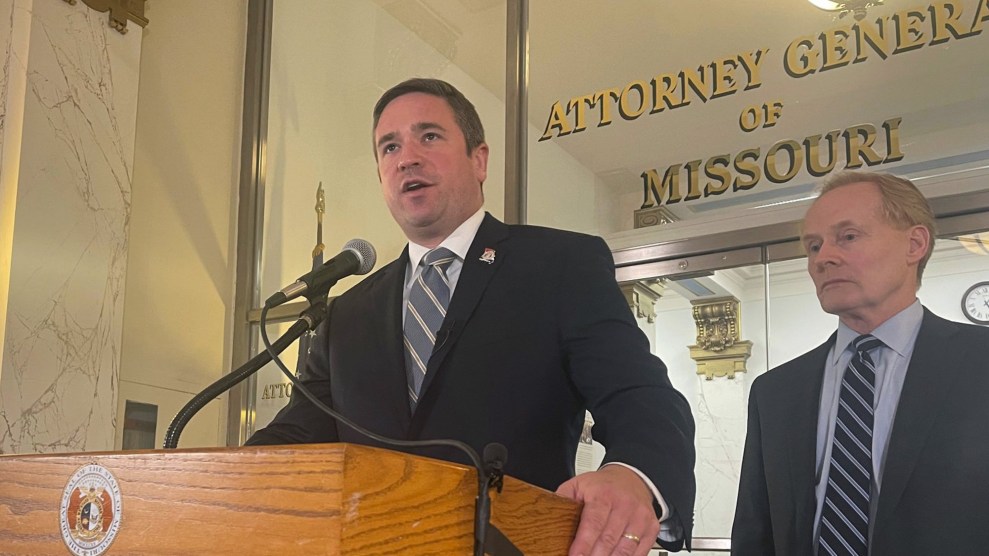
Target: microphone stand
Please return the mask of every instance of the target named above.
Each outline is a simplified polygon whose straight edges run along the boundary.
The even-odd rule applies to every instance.
[[[486,446],[484,463],[472,447],[462,441],[441,439],[420,441],[398,440],[384,437],[363,428],[329,407],[315,396],[285,366],[277,355],[308,330],[314,330],[327,314],[326,293],[310,292],[310,305],[288,331],[272,343],[267,336],[266,327],[267,310],[271,307],[268,303],[263,307],[260,320],[260,331],[265,350],[237,369],[210,385],[186,404],[173,419],[166,433],[163,445],[164,449],[174,449],[177,445],[179,436],[190,419],[211,400],[245,379],[272,360],[292,383],[296,392],[300,392],[322,411],[360,434],[384,444],[402,447],[424,447],[451,446],[467,454],[477,472],[478,489],[475,501],[474,526],[474,556],[484,556],[486,552],[498,556],[521,556],[521,552],[495,527],[490,524],[490,510],[491,506],[490,489],[494,487],[501,491],[503,473],[502,468],[506,454],[503,445],[490,453]]]
[[[272,354],[279,354],[303,334],[310,330],[314,330],[326,315],[327,307],[325,301],[311,302],[309,307],[301,313],[299,319],[290,327],[288,331],[274,342],[270,348],[260,352],[247,362],[208,386],[188,402],[176,415],[171,422],[164,437],[163,449],[173,449],[177,447],[179,436],[191,418],[209,402],[256,372],[272,360]]]

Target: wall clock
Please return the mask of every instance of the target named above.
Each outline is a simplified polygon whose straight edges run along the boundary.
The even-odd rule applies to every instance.
[[[989,325],[989,281],[983,281],[975,284],[968,289],[962,297],[961,302],[962,311],[969,320],[977,324]]]

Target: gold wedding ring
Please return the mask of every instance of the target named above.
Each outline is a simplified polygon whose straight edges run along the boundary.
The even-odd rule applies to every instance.
[[[637,536],[629,533],[623,533],[622,537],[631,541],[637,543],[640,541],[640,537]]]

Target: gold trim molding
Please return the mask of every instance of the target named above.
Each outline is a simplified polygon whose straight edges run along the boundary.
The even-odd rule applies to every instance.
[[[751,354],[752,341],[738,341],[731,347],[717,353],[701,349],[696,346],[689,346],[691,358],[698,364],[696,374],[705,376],[705,380],[711,381],[716,377],[726,377],[734,380],[736,373],[745,373],[747,360]]]
[[[650,279],[621,284],[620,287],[630,308],[637,319],[646,318],[648,323],[654,323],[656,318],[655,304],[662,296],[666,288],[665,283],[660,279]]]
[[[652,226],[672,223],[681,220],[670,210],[664,206],[653,207],[634,210],[634,221],[633,225],[635,229]]]
[[[146,27],[149,22],[144,16],[146,0],[82,0],[91,9],[101,13],[109,11],[109,25],[122,34],[128,33],[127,24],[129,19],[142,27]],[[63,0],[71,5],[76,5],[78,0]]]
[[[738,298],[731,296],[692,301],[693,308],[692,312],[697,329],[697,344],[689,347],[691,357],[697,364],[697,374],[704,375],[707,381],[717,377],[735,378],[735,373],[746,372],[746,362],[751,354],[752,342],[740,340],[740,310]]]

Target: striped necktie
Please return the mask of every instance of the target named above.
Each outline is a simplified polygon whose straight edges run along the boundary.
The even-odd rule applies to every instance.
[[[404,327],[404,343],[410,405],[414,409],[416,405],[436,339],[436,333],[444,320],[450,296],[450,285],[446,273],[447,266],[456,259],[456,255],[447,248],[439,248],[427,252],[419,264],[425,267],[410,288]]]
[[[821,517],[818,555],[846,555],[867,556],[869,540],[870,499],[873,466],[872,443],[875,382],[875,365],[869,353],[885,344],[869,334],[859,336],[853,343],[856,351],[843,375],[839,396],[839,406],[836,418],[832,447],[830,468]]]

